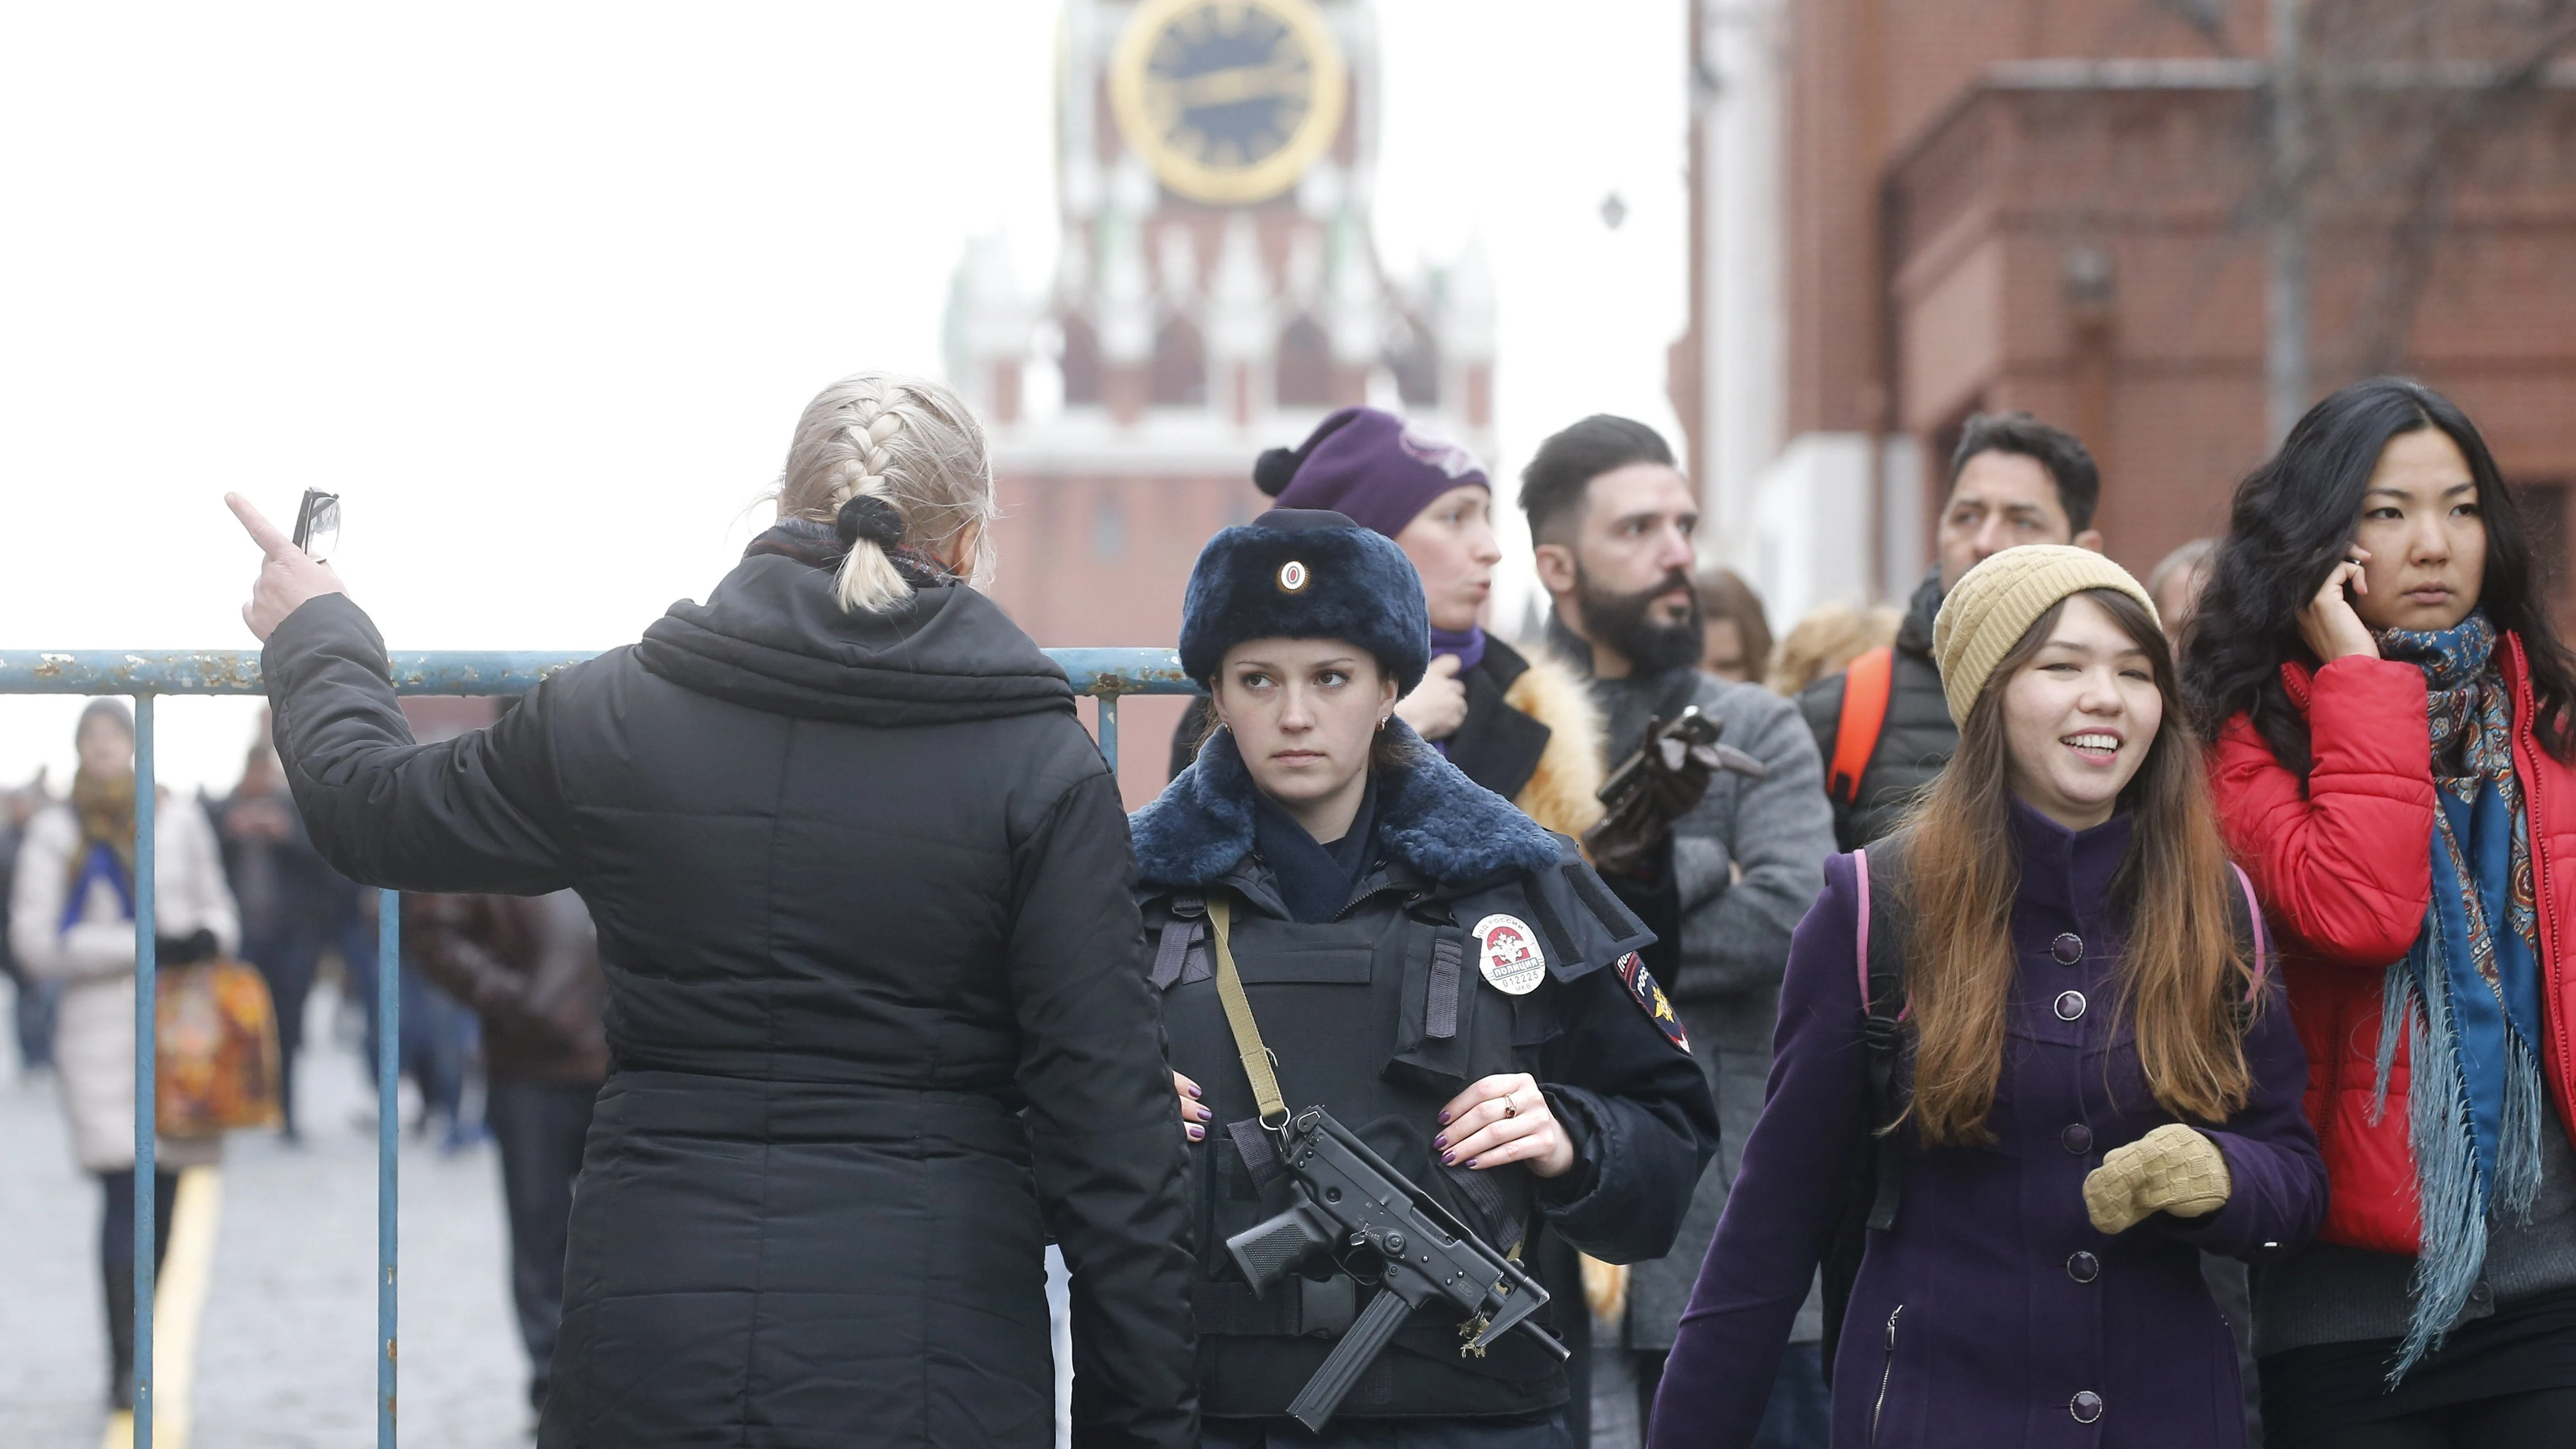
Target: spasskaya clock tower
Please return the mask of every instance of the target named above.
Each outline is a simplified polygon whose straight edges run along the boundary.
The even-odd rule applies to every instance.
[[[1479,249],[1413,278],[1393,279],[1379,265],[1370,231],[1379,78],[1373,15],[1365,0],[1066,0],[1056,133],[1062,234],[1052,288],[1040,299],[1021,296],[998,240],[972,246],[953,282],[947,329],[950,374],[992,428],[1001,501],[999,602],[1043,645],[1173,645],[1188,570],[1206,537],[1267,505],[1248,480],[1260,449],[1296,443],[1333,407],[1362,402],[1389,408],[1492,459],[1493,287]],[[1131,807],[1159,790],[1177,700],[1122,705],[1122,778]]]

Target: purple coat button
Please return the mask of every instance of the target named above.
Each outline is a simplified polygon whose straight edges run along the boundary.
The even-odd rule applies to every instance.
[[[2100,1418],[2104,1409],[2104,1402],[2100,1395],[2090,1390],[2075,1393],[2069,1404],[2070,1413],[2077,1422],[2083,1424],[2092,1424]]]
[[[2067,1270],[2071,1279],[2080,1284],[2090,1284],[2100,1276],[2100,1263],[2098,1258],[2089,1251],[2077,1251],[2067,1261]]]
[[[2055,1000],[2054,1009],[2058,1018],[2064,1021],[2072,1022],[2082,1017],[2087,1009],[2086,997],[2079,991],[2069,990],[2060,994]]]
[[[2061,964],[2070,966],[2080,963],[2084,953],[2084,944],[2081,938],[2072,932],[2058,934],[2051,943],[2051,953],[2054,959]]]
[[[2060,1138],[2062,1147],[2070,1154],[2080,1156],[2088,1153],[2093,1143],[2093,1133],[2087,1124],[2075,1123],[2062,1129]]]

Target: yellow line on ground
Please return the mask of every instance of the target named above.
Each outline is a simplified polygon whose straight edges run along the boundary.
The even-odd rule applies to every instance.
[[[169,1244],[156,1283],[154,1312],[155,1449],[185,1449],[189,1441],[195,1358],[221,1210],[222,1182],[218,1167],[204,1166],[183,1169],[174,1203]],[[119,1411],[109,1419],[102,1449],[133,1449],[132,1415]]]

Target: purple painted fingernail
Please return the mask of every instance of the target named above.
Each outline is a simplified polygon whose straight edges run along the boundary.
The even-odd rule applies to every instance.
[[[1474,1170],[1478,1165],[1479,1159],[1470,1159],[1465,1165]]]
[[[1445,1149],[1447,1145],[1445,1135],[1435,1137],[1434,1144],[1435,1150],[1440,1150]]]
[[[1445,1110],[1439,1114],[1438,1121],[1440,1125],[1447,1125],[1451,1119],[1451,1113]]]
[[[1443,1165],[1454,1165],[1456,1161],[1456,1157],[1454,1153],[1444,1154],[1442,1158]]]
[[[1186,1127],[1186,1134],[1193,1140],[1203,1140],[1205,1135],[1205,1127],[1193,1124]]]
[[[1193,1084],[1187,1088],[1188,1094],[1193,1098],[1198,1098],[1202,1096],[1202,1091],[1197,1085]]]

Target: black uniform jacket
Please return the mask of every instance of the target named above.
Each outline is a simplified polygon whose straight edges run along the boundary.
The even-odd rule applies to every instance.
[[[1074,716],[1066,678],[990,601],[966,588],[936,588],[882,617],[843,613],[826,571],[773,554],[745,559],[701,605],[678,604],[635,645],[556,674],[493,727],[425,748],[410,743],[376,629],[345,596],[313,599],[280,625],[263,656],[280,752],[316,844],[360,882],[433,892],[580,892],[597,921],[613,1073],[601,1093],[573,1209],[564,1312],[541,1445],[1052,1444],[1055,1409],[1041,1251],[1051,1225],[1072,1268],[1076,1442],[1174,1447],[1195,1443],[1181,1147],[1144,962],[1127,835],[1114,780]]]
[[[1849,853],[1881,838],[1897,827],[1905,812],[1946,765],[1957,749],[1958,731],[1950,717],[1937,666],[1931,656],[1933,626],[1943,596],[1937,569],[1916,590],[1894,646],[1890,696],[1882,732],[1857,785],[1857,805],[1834,801],[1835,834],[1840,849]],[[1796,700],[1830,775],[1843,709],[1845,678],[1839,673],[1815,681]]]
[[[1292,1109],[1318,1101],[1501,1249],[1530,1258],[1544,1232],[1615,1263],[1655,1257],[1668,1250],[1717,1135],[1713,1104],[1658,991],[1631,954],[1651,938],[1561,837],[1553,836],[1412,737],[1406,763],[1376,779],[1376,859],[1334,921],[1305,925],[1289,919],[1270,866],[1254,849],[1254,789],[1229,734],[1219,734],[1156,802],[1133,817],[1147,926],[1158,945],[1155,973],[1174,1065],[1199,1083],[1216,1117],[1207,1141],[1194,1149],[1192,1218],[1202,1411],[1213,1418],[1279,1415],[1369,1296],[1344,1274],[1255,1298],[1232,1266],[1222,1241],[1288,1205],[1286,1183],[1255,1184],[1233,1134],[1257,1113],[1216,993],[1204,921],[1206,901],[1222,893],[1234,901],[1233,953]],[[1564,1372],[1526,1337],[1506,1337],[1483,1360],[1460,1357],[1455,1315],[1420,1310],[1343,1407],[1351,1417],[1484,1417],[1539,1412],[1566,1401]],[[1519,1070],[1536,1077],[1577,1148],[1573,1171],[1545,1182],[1514,1165],[1479,1173],[1439,1166],[1430,1147],[1440,1107],[1480,1077]],[[1547,970],[1526,994],[1508,995],[1483,973],[1477,927],[1500,915],[1534,931]]]

